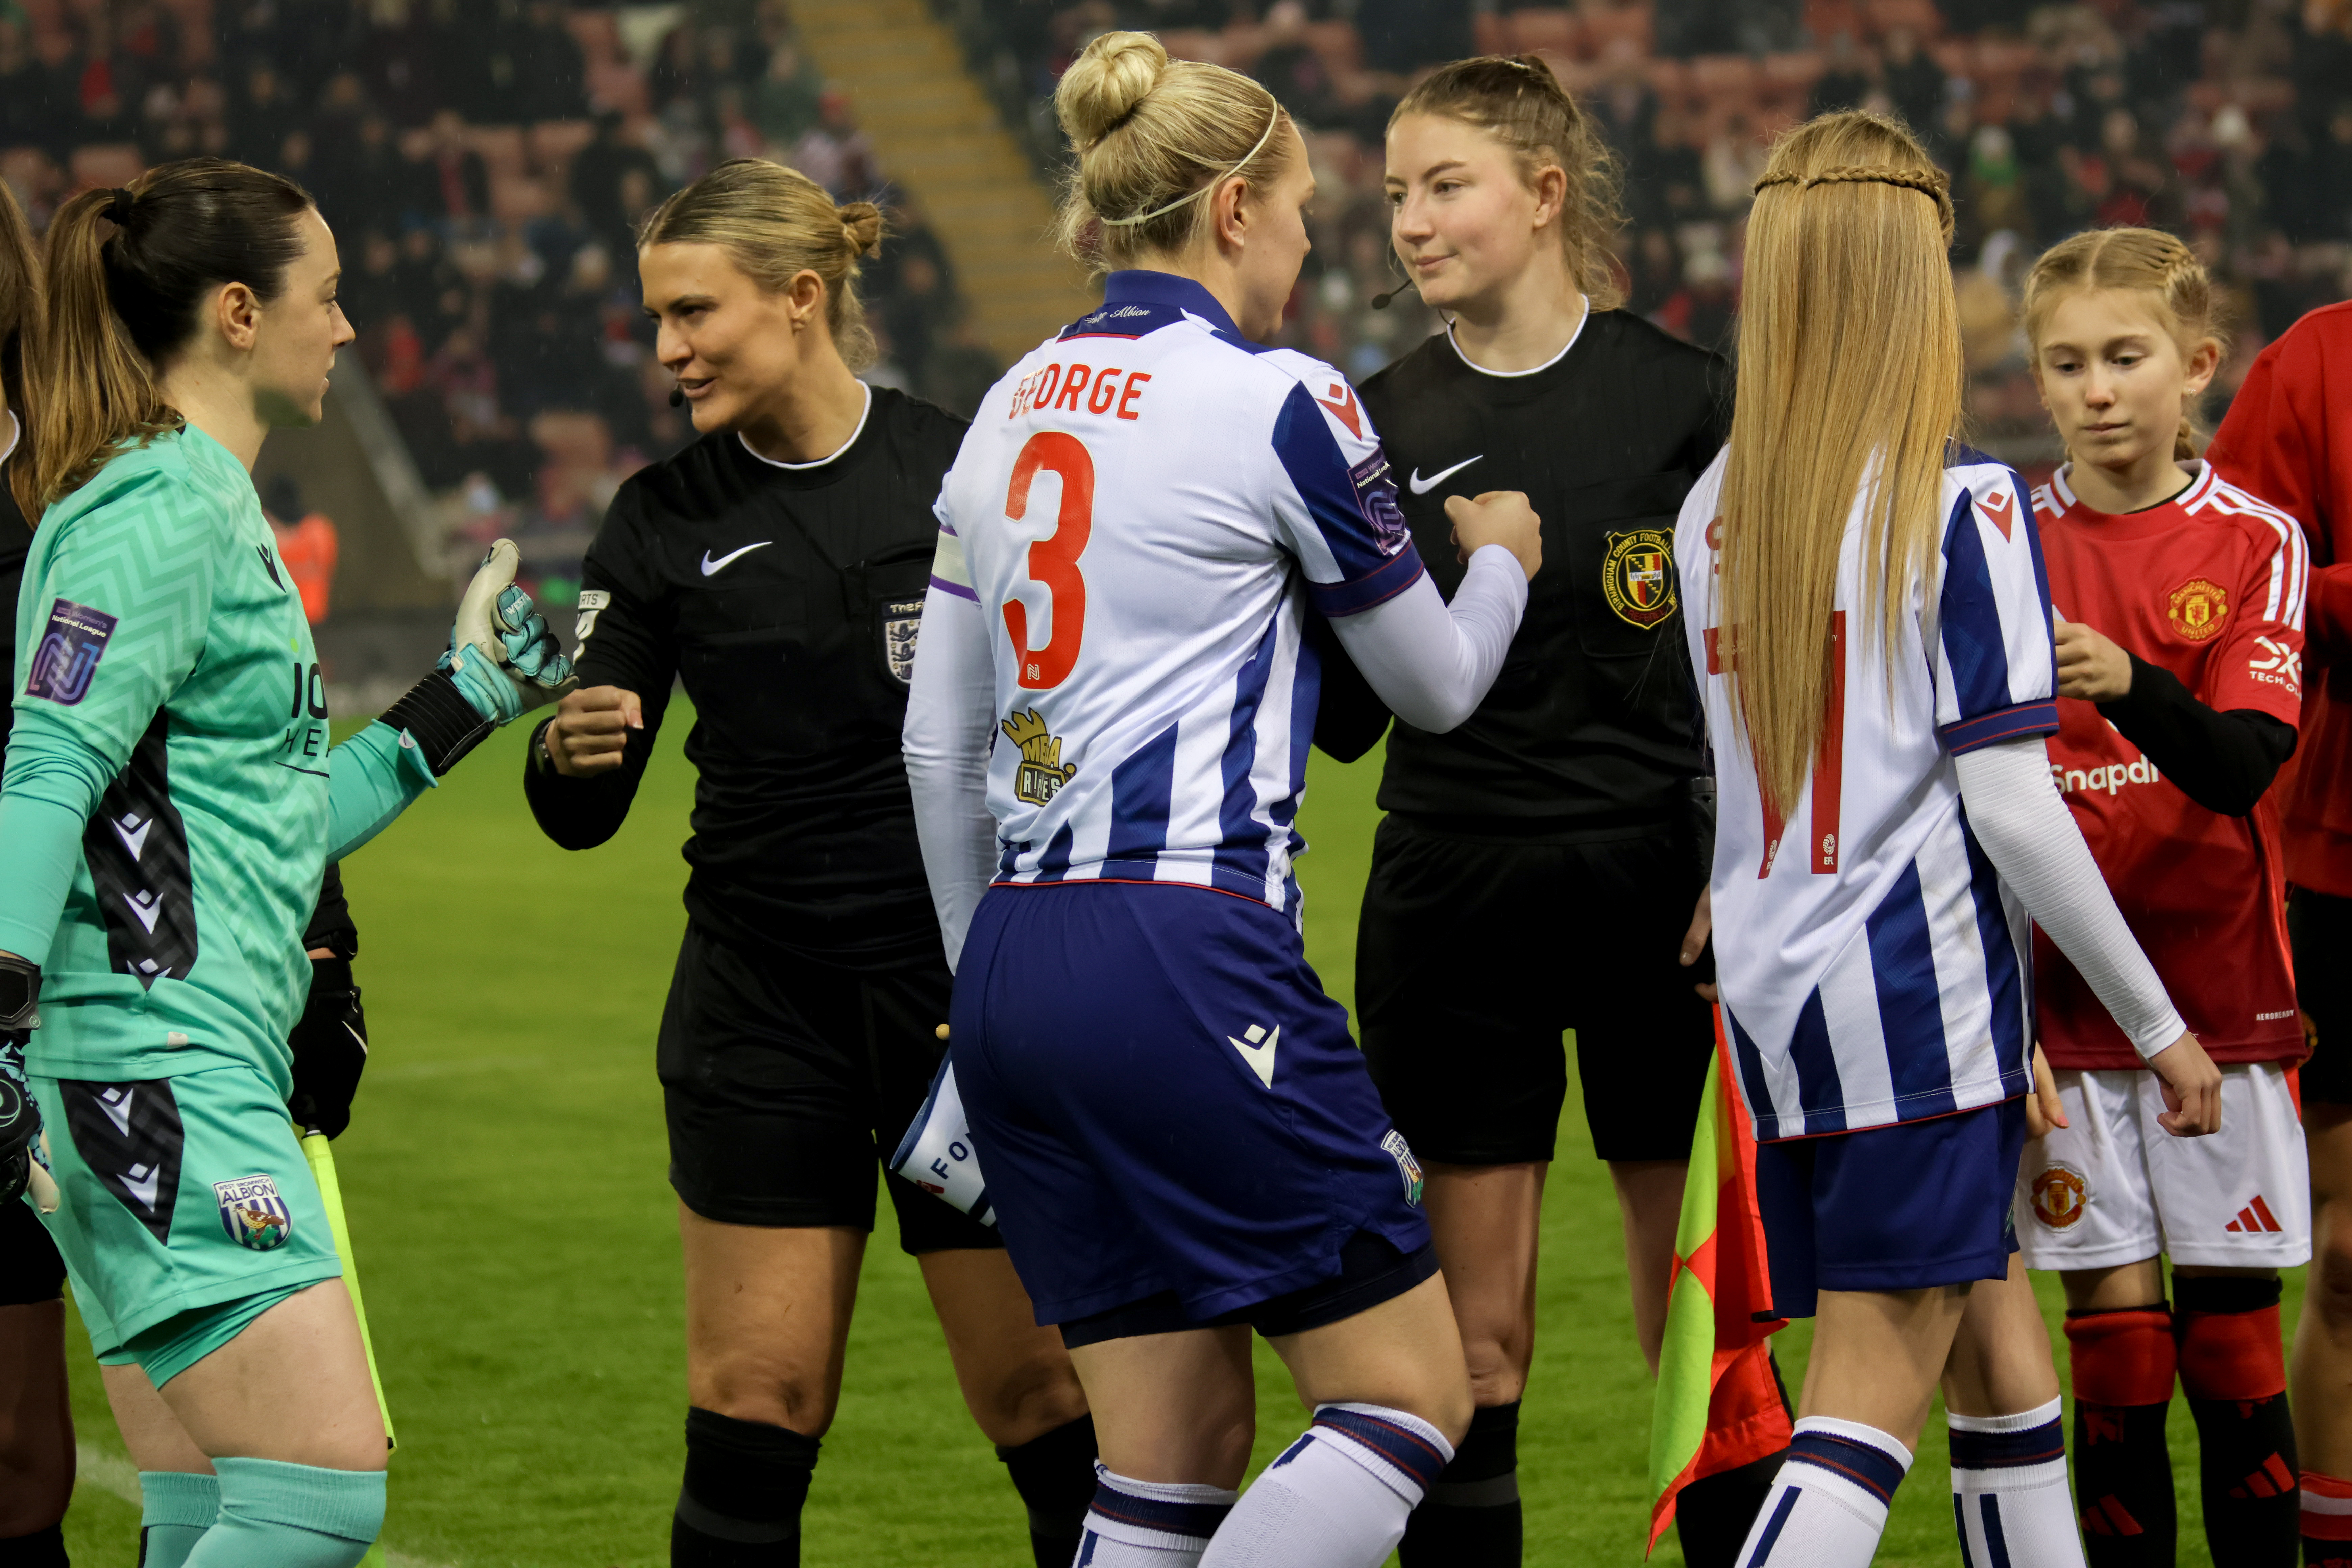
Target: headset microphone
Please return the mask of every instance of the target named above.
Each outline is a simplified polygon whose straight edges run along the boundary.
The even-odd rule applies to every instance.
[[[681,406],[685,401],[684,395],[681,388],[674,384],[668,395],[668,403],[670,407],[675,408]]]
[[[1416,289],[1417,285],[1409,279],[1388,291],[1373,296],[1370,301],[1370,307],[1375,310],[1386,310],[1393,300],[1403,293]]]

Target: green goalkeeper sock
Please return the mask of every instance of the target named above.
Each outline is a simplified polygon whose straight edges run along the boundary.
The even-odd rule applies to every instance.
[[[385,1474],[382,1471],[348,1471],[252,1458],[216,1459],[220,1491],[219,1520],[185,1560],[185,1568],[355,1568],[382,1529],[385,1506]]]
[[[142,1504],[139,1568],[180,1568],[205,1533],[211,1528],[219,1514],[220,1492],[217,1478],[209,1474],[141,1471],[139,1477]]]

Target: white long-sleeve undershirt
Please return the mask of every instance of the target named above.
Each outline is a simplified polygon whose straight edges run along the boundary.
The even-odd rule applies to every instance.
[[[971,915],[999,866],[996,825],[987,805],[987,776],[995,697],[987,622],[977,602],[933,586],[927,595],[902,744],[924,862],[950,970],[956,967]],[[1450,605],[1426,574],[1391,600],[1333,623],[1341,644],[1381,700],[1404,721],[1436,733],[1454,728],[1477,709],[1499,671],[1528,601],[1528,579],[1513,554],[1491,544],[1475,552]]]
[[[2037,735],[1982,747],[1956,757],[1960,791],[1970,827],[2002,879],[2084,978],[2144,1060],[2173,1045],[2187,1029],[2158,974],[2132,935],[2068,807],[2052,785],[2044,741]]]

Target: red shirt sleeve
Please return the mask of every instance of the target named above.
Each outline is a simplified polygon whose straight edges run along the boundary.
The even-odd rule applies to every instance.
[[[2209,450],[2208,458],[2226,480],[2291,513],[2305,529],[2315,560],[2306,626],[2314,656],[2332,664],[2352,658],[2352,378],[2343,367],[2352,353],[2352,307],[2341,305],[2315,310],[2263,352],[2252,364]]]
[[[2301,603],[2308,575],[2308,551],[2300,531],[2289,519],[2247,518],[2242,521],[2250,545],[2238,585],[2234,609],[2205,662],[2199,700],[2217,711],[2252,710],[2267,713],[2291,726],[2299,726],[2302,703],[2302,662],[2305,645]]]

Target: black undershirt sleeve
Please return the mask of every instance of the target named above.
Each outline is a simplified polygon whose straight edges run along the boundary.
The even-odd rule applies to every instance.
[[[582,591],[601,590],[610,595],[582,645],[574,666],[583,689],[612,685],[633,692],[640,699],[644,728],[628,735],[621,768],[592,776],[566,777],[541,760],[541,738],[552,716],[536,728],[525,753],[524,793],[534,817],[550,840],[567,849],[591,848],[607,841],[621,826],[643,777],[662,722],[677,670],[675,639],[646,595],[630,590],[641,579],[631,547],[638,534],[629,495],[623,492],[583,564]]]
[[[2251,812],[2294,750],[2298,731],[2270,714],[2254,710],[2215,710],[2196,699],[2169,670],[2147,663],[2126,650],[2132,668],[2131,689],[2122,699],[2097,704],[2101,713],[2197,804],[2221,816],[2244,816]]]
[[[1306,618],[1306,640],[1318,657],[1320,689],[1313,739],[1314,744],[1340,763],[1352,763],[1369,752],[1386,731],[1392,715],[1352,661],[1327,618],[1309,607]]]

